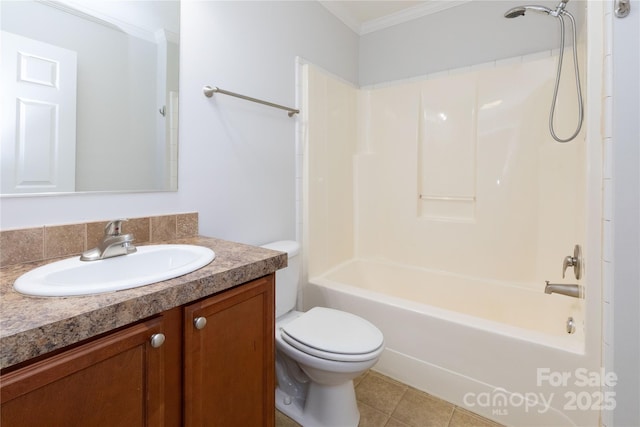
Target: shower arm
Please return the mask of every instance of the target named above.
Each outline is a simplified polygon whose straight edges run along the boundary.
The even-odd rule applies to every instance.
[[[565,13],[565,10],[567,3],[570,0],[562,0],[557,6],[555,11],[552,11],[551,15],[558,17],[564,13]]]

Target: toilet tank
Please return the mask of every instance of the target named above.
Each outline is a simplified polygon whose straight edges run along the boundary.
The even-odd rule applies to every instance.
[[[275,292],[276,304],[276,318],[290,311],[294,310],[296,306],[300,268],[300,247],[297,242],[284,240],[266,244],[261,247],[288,253],[288,267],[276,271],[276,287]]]

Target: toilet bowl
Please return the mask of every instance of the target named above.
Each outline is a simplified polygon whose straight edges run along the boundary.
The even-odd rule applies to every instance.
[[[276,391],[276,408],[305,427],[357,427],[360,417],[356,402],[353,379],[375,365],[384,349],[384,339],[379,329],[361,317],[338,310],[322,307],[315,307],[306,312],[294,311],[298,282],[298,259],[299,247],[296,242],[282,241],[269,244],[263,247],[288,252],[290,266],[276,273],[276,373],[278,384]]]

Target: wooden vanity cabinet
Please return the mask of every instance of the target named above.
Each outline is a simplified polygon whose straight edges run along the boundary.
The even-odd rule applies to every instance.
[[[165,346],[154,347],[164,332],[162,316],[158,316],[21,368],[1,376],[1,393],[0,423],[3,427],[80,426],[163,426],[165,391]]]
[[[0,378],[0,423],[1,427],[84,426],[132,427],[137,426],[253,426],[273,427],[274,423],[274,273],[183,307],[178,307],[146,320],[3,374]],[[206,318],[206,326],[200,329],[195,328],[194,317]]]
[[[270,275],[185,307],[184,314],[184,411],[185,427],[230,426],[260,426],[271,427],[275,424],[274,333],[274,276]]]

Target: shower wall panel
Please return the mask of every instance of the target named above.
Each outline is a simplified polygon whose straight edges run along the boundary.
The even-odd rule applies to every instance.
[[[557,144],[550,138],[547,126],[557,56],[549,56],[428,79],[407,82],[367,91],[368,107],[359,117],[368,134],[367,151],[357,155],[357,254],[362,257],[384,259],[400,263],[505,281],[523,286],[540,287],[547,280],[560,281],[562,261],[584,237],[579,209],[584,205],[584,136],[569,144]],[[571,86],[571,74],[565,73],[556,120],[565,133],[575,119],[575,88]]]
[[[314,261],[308,265],[310,274],[316,274],[354,257],[354,209],[353,158],[356,151],[357,139],[356,113],[357,89],[305,64],[303,77],[307,98],[307,106],[303,111],[307,132],[306,156],[307,162],[307,221],[315,225],[308,230],[308,240],[314,244],[308,246],[308,257]]]
[[[307,170],[309,276],[317,275],[352,257],[381,260],[501,281],[538,290],[544,286],[544,280],[562,281],[562,258],[573,253],[573,245],[585,241],[582,208],[585,204],[585,166],[584,134],[566,145],[553,142],[547,127],[557,56],[545,55],[429,78],[417,79],[359,91],[310,66]],[[556,119],[561,136],[575,124],[575,92],[570,73],[564,73]]]
[[[476,152],[477,80],[472,76],[460,75],[442,79],[435,79],[416,84],[416,92],[420,95],[417,167],[418,171],[418,215],[426,218],[450,220],[474,220],[476,193]]]

